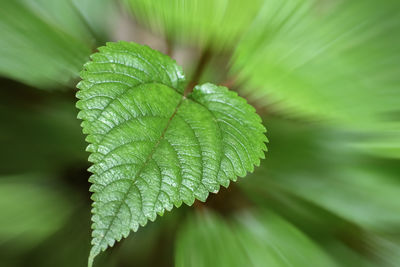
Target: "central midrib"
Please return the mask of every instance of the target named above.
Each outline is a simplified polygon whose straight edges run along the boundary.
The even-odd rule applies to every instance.
[[[164,136],[177,112],[183,101],[186,97],[182,95],[182,96],[179,102],[175,108],[174,111],[169,119],[160,136],[147,157],[142,166],[138,171],[133,179],[132,183],[131,183],[126,191],[123,196],[123,199],[121,200],[119,205],[115,213],[103,236],[101,240],[100,239],[100,244],[103,242],[107,234],[111,228],[118,214],[119,213],[123,203],[127,197],[134,184],[134,182],[135,178],[139,176],[147,165],[147,164],[151,159],[156,150]]]
[[[204,107],[208,110],[208,108],[191,97],[190,96],[186,96],[182,94],[173,88],[169,86],[166,87],[181,95],[181,98],[179,102],[175,108],[174,111],[168,121],[156,143],[154,145],[152,149],[141,167],[138,171],[133,179],[132,183],[129,186],[126,192],[124,193],[123,198],[118,207],[115,213],[115,215],[112,219],[100,241],[100,245],[103,242],[107,234],[110,230],[118,214],[119,213],[123,203],[127,197],[130,191],[134,185],[135,178],[139,176],[143,171],[152,157],[159,145],[161,141],[164,137],[171,123],[183,101],[186,99],[198,104]],[[214,116],[213,112],[211,114]]]

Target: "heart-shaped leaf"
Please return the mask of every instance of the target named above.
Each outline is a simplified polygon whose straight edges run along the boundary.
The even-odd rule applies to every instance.
[[[255,113],[255,109],[242,98],[225,87],[208,84],[196,86],[191,94],[184,96],[184,76],[180,67],[168,57],[148,47],[126,42],[117,42],[98,48],[100,52],[92,55],[92,61],[87,63],[81,75],[83,80],[78,84],[79,89],[77,107],[81,110],[78,116],[82,121],[83,132],[88,135],[86,140],[90,143],[87,149],[91,153],[89,160],[94,164],[89,170],[94,174],[90,177],[93,205],[92,248],[89,258],[89,267],[95,256],[124,237],[132,230],[136,231],[140,225],[144,226],[148,220],[154,221],[157,215],[185,203],[190,206],[197,199],[205,201],[210,192],[217,193],[221,185],[228,187],[230,180],[236,181],[237,176],[245,176],[248,171],[252,171],[264,156],[266,139],[260,117]]]

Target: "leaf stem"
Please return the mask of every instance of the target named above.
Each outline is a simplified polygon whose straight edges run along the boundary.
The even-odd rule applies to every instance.
[[[166,46],[166,54],[170,57],[172,58],[174,53],[174,46],[173,42],[170,38],[166,38],[165,40]]]
[[[192,77],[190,81],[186,87],[184,92],[184,96],[186,96],[193,91],[193,87],[197,85],[206,66],[212,57],[211,49],[208,45],[202,52],[199,59],[194,71]]]
[[[115,214],[111,220],[111,221],[106,229],[104,234],[99,242],[91,248],[88,261],[88,267],[92,267],[95,258],[101,251],[101,245],[107,236],[108,232],[110,231],[117,216],[120,211],[123,204],[134,185],[133,181],[129,186],[127,190],[124,192],[123,197],[121,203],[117,207]],[[177,112],[183,101],[184,97],[182,98],[176,107],[174,111],[163,130],[160,137],[153,147],[143,164],[133,178],[134,181],[143,171],[155,152],[164,136]]]

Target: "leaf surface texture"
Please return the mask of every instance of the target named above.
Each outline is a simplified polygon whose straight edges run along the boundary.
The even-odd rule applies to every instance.
[[[236,181],[236,176],[245,176],[248,171],[252,171],[264,156],[266,138],[264,134],[265,129],[253,107],[235,93],[224,87],[207,83],[194,88],[193,92],[187,96],[183,95],[185,82],[182,70],[168,57],[148,47],[126,42],[118,42],[99,48],[100,52],[92,55],[92,61],[87,63],[81,75],[83,80],[79,83],[78,102],[77,107],[81,110],[78,117],[83,119],[82,126],[90,144],[87,149],[91,154],[89,159],[94,165],[89,169],[93,174],[90,179],[93,203],[92,249],[89,261],[89,266],[97,254],[129,234],[131,230],[135,231],[149,220],[154,221],[157,215],[184,203],[191,206],[196,198],[204,202],[210,192],[217,193],[221,185],[228,187],[230,180]]]

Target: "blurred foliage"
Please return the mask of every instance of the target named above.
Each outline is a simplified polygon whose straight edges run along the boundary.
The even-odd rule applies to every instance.
[[[72,209],[71,203],[69,201],[65,192],[59,192],[60,188],[42,185],[46,180],[38,174],[25,174],[23,175],[6,176],[0,178],[0,207],[2,214],[0,221],[0,246],[5,246],[23,250],[28,249],[49,236],[62,226]]]
[[[77,79],[79,71],[91,52],[97,45],[99,41],[105,40],[109,27],[109,19],[113,18],[113,9],[111,0],[86,0],[82,1],[72,0],[47,1],[43,0],[18,0],[14,1],[2,0],[0,12],[0,30],[1,34],[0,43],[0,74],[19,80],[30,85],[45,89],[55,89],[55,87],[71,85],[71,79]]]
[[[272,117],[266,122],[271,129],[270,134],[269,156],[255,173],[251,175],[240,184],[246,195],[258,206],[268,207],[285,216],[307,233],[323,243],[330,250],[334,239],[338,239],[344,244],[352,247],[357,253],[366,254],[378,261],[380,266],[396,266],[397,259],[400,255],[394,247],[398,241],[389,241],[387,255],[382,259],[378,259],[383,252],[368,246],[381,246],[380,240],[387,240],[388,235],[399,236],[400,206],[399,198],[400,194],[399,165],[397,160],[385,160],[365,155],[346,146],[346,140],[353,137],[332,128],[310,123],[306,124],[293,121],[287,121]],[[343,266],[354,266],[341,263]]]
[[[280,217],[270,212],[258,211],[256,216],[250,213],[238,214],[236,219],[226,221],[213,214],[207,212],[189,220],[182,228],[178,234],[176,249],[175,263],[177,267],[190,266],[194,267],[201,266],[269,266],[309,266],[310,262],[317,266],[338,266],[320,248],[297,229]]]
[[[251,28],[246,33],[236,49],[232,62],[232,75],[238,75],[239,81],[245,84],[240,90],[250,101],[256,101],[261,107],[266,107],[292,117],[304,117],[310,120],[324,121],[364,133],[364,141],[357,144],[376,153],[400,158],[400,148],[399,100],[400,66],[400,21],[398,17],[400,10],[400,2],[391,0],[380,2],[369,0],[337,1],[305,1],[299,0],[289,1],[267,0],[261,9]]]
[[[27,172],[44,172],[61,171],[70,165],[80,162],[86,161],[88,155],[85,151],[85,143],[82,137],[79,123],[76,119],[76,110],[73,104],[74,96],[66,93],[52,94],[37,91],[3,80],[2,82],[7,85],[9,91],[3,90],[0,93],[0,119],[2,123],[2,130],[0,133],[0,139],[3,149],[8,152],[0,154],[0,160],[2,164],[0,167],[0,175]]]
[[[400,170],[399,162],[393,160],[387,161],[362,154],[343,145],[343,141],[352,137],[333,128],[323,127],[319,125],[310,125],[274,119],[266,121],[270,128],[278,131],[270,130],[269,157],[252,176],[240,184],[248,190],[249,195],[258,196],[253,193],[258,191],[261,196],[268,196],[279,191],[289,194],[310,202],[343,218],[371,230],[395,230],[400,224],[400,203],[398,199],[400,195],[400,181],[398,177]]]
[[[174,266],[184,266],[189,262],[196,266],[265,266],[267,261],[271,266],[318,266],[337,266],[396,267],[400,261],[400,188],[399,181],[400,135],[399,114],[400,64],[399,1],[344,0],[158,1],[124,0],[121,6],[130,10],[133,18],[140,26],[162,36],[173,57],[181,57],[181,45],[195,48],[190,62],[205,50],[209,51],[211,58],[201,78],[212,82],[216,80],[236,90],[257,107],[269,131],[269,151],[260,168],[229,190],[222,190],[203,205],[196,203],[194,209],[185,208],[172,212],[142,229],[99,258],[97,266]],[[2,1],[0,11],[0,70],[2,90],[0,94],[1,125],[0,140],[3,150],[0,160],[0,265],[8,267],[31,266],[85,266],[90,244],[90,215],[89,188],[85,145],[76,116],[73,83],[90,53],[118,30],[121,13],[115,7],[115,1],[69,0],[52,1],[36,0]],[[67,89],[63,92],[42,91],[36,89]]]
[[[238,0],[203,0],[183,1],[179,0],[163,1],[133,0],[122,0],[130,8],[135,19],[158,34],[162,34],[171,42],[180,42],[201,47],[211,47],[219,50],[232,47],[239,39],[241,35],[251,23],[263,1],[261,0],[250,0],[246,1]]]

